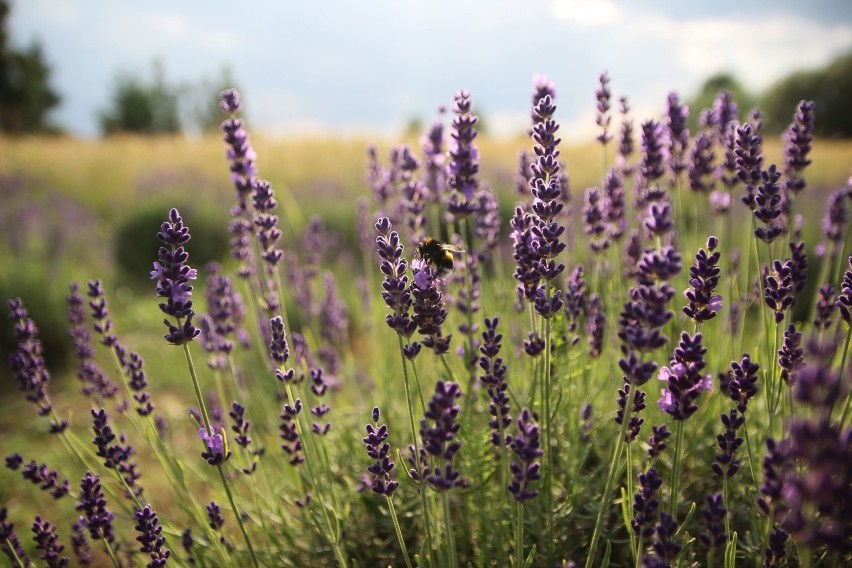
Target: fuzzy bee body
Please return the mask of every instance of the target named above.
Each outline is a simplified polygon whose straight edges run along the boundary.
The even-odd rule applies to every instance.
[[[417,253],[418,257],[430,265],[434,267],[439,277],[445,276],[451,272],[454,266],[454,258],[453,253],[463,253],[464,251],[458,247],[437,240],[433,238],[429,237],[417,246]]]

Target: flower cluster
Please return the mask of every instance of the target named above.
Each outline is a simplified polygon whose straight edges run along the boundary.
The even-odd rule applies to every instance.
[[[773,261],[772,268],[772,273],[764,276],[764,300],[767,306],[773,310],[775,322],[780,323],[784,318],[784,312],[795,304],[795,297],[793,293],[793,265],[790,259],[783,261],[777,260]]]
[[[109,543],[116,542],[113,527],[114,514],[107,509],[107,503],[99,476],[87,471],[80,484],[80,491],[76,509],[82,512],[85,519],[85,526],[88,530],[91,540],[104,540]]]
[[[441,327],[447,316],[447,311],[444,305],[442,294],[438,286],[439,280],[433,268],[417,259],[414,264],[414,270],[410,292],[412,299],[412,319],[421,335],[427,336],[421,341],[423,345],[434,350],[436,355],[447,353],[452,334],[443,337]]]
[[[724,522],[725,518],[728,513],[727,509],[723,505],[722,493],[707,496],[706,500],[707,506],[701,510],[701,514],[704,521],[707,532],[699,534],[699,538],[703,542],[705,546],[711,549],[719,547],[723,545],[727,542],[727,535],[725,531]]]
[[[460,387],[456,383],[439,380],[436,384],[434,394],[420,424],[420,433],[425,451],[436,459],[436,467],[425,478],[426,482],[433,486],[437,491],[444,491],[459,486],[466,486],[467,482],[454,467],[453,459],[461,447],[461,441],[455,438],[461,426],[457,421],[460,408],[455,402],[461,395]]]
[[[18,384],[18,388],[26,393],[26,399],[37,406],[37,412],[39,416],[49,416],[51,420],[50,433],[59,433],[64,431],[67,426],[67,421],[55,418],[52,405],[48,396],[47,389],[50,378],[43,356],[41,342],[38,337],[38,330],[33,320],[29,318],[28,313],[21,299],[17,298],[8,301],[10,313],[10,320],[14,322],[14,332],[17,345],[17,349],[10,357],[10,368],[13,378]]]
[[[782,195],[780,191],[779,181],[781,174],[773,163],[767,170],[761,172],[761,182],[757,187],[757,193],[754,199],[755,204],[754,215],[757,219],[764,223],[765,227],[756,227],[754,233],[757,238],[767,243],[771,243],[785,232],[784,227],[776,222],[783,213],[782,204]]]
[[[169,330],[165,338],[170,344],[181,345],[193,340],[201,332],[192,323],[193,316],[192,287],[188,282],[197,278],[197,271],[186,264],[189,256],[184,247],[191,237],[177,209],[172,208],[169,213],[168,220],[161,225],[161,229],[156,236],[164,246],[159,248],[158,261],[154,262],[154,269],[151,273],[151,278],[157,280],[156,291],[159,297],[166,298],[166,302],[159,304],[160,309],[167,315],[176,319],[177,325],[164,318],[164,323]]]
[[[665,123],[668,134],[668,146],[667,150],[669,167],[672,171],[673,177],[677,178],[686,167],[683,157],[689,142],[688,118],[689,114],[689,109],[687,105],[681,103],[676,92],[668,93],[665,114]]]
[[[246,312],[240,294],[236,291],[230,278],[221,272],[221,268],[216,262],[211,262],[206,267],[207,276],[206,283],[207,314],[201,316],[199,320],[199,326],[202,330],[201,339],[204,349],[211,354],[208,364],[211,368],[220,369],[227,367],[227,359],[234,347],[234,339],[240,331],[240,326]]]
[[[280,417],[281,421],[279,431],[279,435],[284,441],[282,444],[282,449],[289,458],[290,464],[295,466],[304,462],[304,455],[303,455],[297,420],[302,408],[302,403],[300,399],[296,399],[293,405],[288,404],[284,404]]]
[[[611,93],[609,87],[610,77],[605,71],[599,78],[600,85],[595,94],[597,102],[597,112],[595,122],[601,129],[601,133],[597,135],[596,139],[605,146],[613,138],[609,131],[609,127],[611,122],[610,109],[610,103]]]
[[[41,516],[36,515],[32,528],[37,549],[44,553],[38,558],[45,561],[49,568],[65,568],[69,561],[67,557],[60,556],[65,547],[59,542],[59,538],[56,532],[56,526],[46,520],[43,520]]]
[[[218,466],[222,464],[230,458],[232,454],[228,446],[228,442],[225,429],[221,428],[218,434],[212,425],[209,431],[203,427],[198,430],[198,436],[204,444],[205,448],[201,455],[209,465]]]
[[[52,470],[45,464],[40,465],[33,460],[25,464],[23,458],[17,453],[6,457],[5,462],[7,468],[14,471],[20,468],[23,478],[39,486],[39,488],[45,491],[49,491],[52,497],[57,500],[69,494],[70,490],[70,483],[68,479],[63,479],[60,483],[58,471]]]
[[[647,472],[639,474],[638,478],[641,489],[635,493],[632,508],[634,514],[630,521],[631,528],[636,536],[643,539],[647,539],[654,535],[654,528],[658,518],[659,502],[658,494],[663,482],[656,469],[652,467]]]
[[[585,195],[585,205],[583,209],[584,227],[585,233],[590,237],[587,241],[590,249],[593,253],[598,254],[608,249],[610,245],[609,235],[607,229],[605,205],[600,189],[596,187],[591,187],[586,190]]]
[[[687,176],[689,183],[689,187],[692,191],[704,193],[708,193],[712,191],[715,183],[715,171],[713,165],[715,157],[713,150],[714,138],[714,134],[708,131],[704,131],[697,135],[690,153],[690,158],[687,169]]]
[[[849,256],[848,261],[849,269],[844,272],[840,294],[838,295],[836,303],[842,319],[848,325],[852,325],[852,256]]]
[[[90,411],[93,418],[94,444],[97,449],[97,455],[103,459],[105,467],[117,470],[121,475],[128,490],[136,497],[142,496],[143,487],[137,483],[140,477],[132,457],[136,452],[127,441],[123,433],[117,439],[108,422],[108,417],[104,408]]]
[[[479,348],[481,354],[479,358],[479,365],[483,372],[480,378],[480,382],[485,385],[490,399],[489,410],[491,417],[489,424],[491,431],[491,441],[498,448],[505,446],[511,441],[511,436],[507,435],[507,430],[512,421],[510,413],[510,400],[507,393],[508,385],[506,381],[506,366],[503,359],[499,356],[503,335],[496,330],[500,319],[496,317],[492,319],[485,318],[485,329],[482,333],[482,343]]]
[[[73,341],[78,362],[77,376],[82,384],[81,392],[86,396],[95,396],[101,399],[109,399],[115,397],[118,391],[118,385],[106,377],[103,371],[97,363],[95,357],[91,334],[86,322],[85,301],[79,292],[79,286],[72,282],[67,300],[67,310],[70,327],[70,334]]]
[[[414,333],[417,325],[408,314],[412,301],[407,272],[408,262],[402,255],[404,248],[396,231],[391,231],[391,223],[387,217],[382,217],[375,223],[376,230],[379,234],[376,239],[377,250],[381,260],[380,268],[385,277],[382,283],[382,297],[388,307],[392,309],[394,313],[386,315],[386,322],[389,327],[401,336],[408,338]]]
[[[741,200],[750,210],[755,211],[757,204],[755,198],[755,191],[762,178],[762,167],[763,157],[761,151],[761,136],[750,123],[746,123],[736,129],[735,148],[737,173],[741,182],[745,184],[745,194]]]
[[[373,424],[366,424],[367,436],[363,439],[368,457],[373,460],[367,471],[372,475],[371,489],[375,492],[390,498],[398,486],[398,482],[391,479],[395,465],[391,458],[391,450],[390,445],[387,441],[388,431],[386,424],[377,425],[381,414],[377,406],[372,411]]]
[[[692,336],[683,331],[678,347],[674,350],[674,358],[669,367],[663,367],[659,374],[659,379],[666,382],[666,386],[658,403],[661,410],[669,414],[676,420],[687,420],[698,408],[695,402],[703,391],[709,391],[712,385],[711,375],[701,373],[706,365],[705,356],[707,350],[703,345],[703,336],[700,332]]]
[[[477,177],[479,169],[479,162],[478,150],[473,143],[477,134],[476,129],[478,118],[471,112],[472,102],[469,91],[461,90],[454,95],[454,117],[452,123],[451,141],[449,145],[449,161],[447,169],[447,185],[452,191],[446,210],[455,218],[465,218],[475,211],[474,197],[479,185]]]
[[[815,120],[815,102],[802,100],[798,105],[791,124],[785,132],[783,137],[785,142],[784,150],[785,166],[784,172],[785,176],[785,193],[791,193],[797,195],[807,186],[805,181],[800,172],[812,162],[808,157],[813,139],[813,132]]]
[[[696,255],[694,264],[690,268],[690,287],[683,292],[689,303],[682,311],[695,322],[700,323],[714,318],[722,305],[722,296],[713,294],[720,279],[720,271],[718,264],[721,254],[715,250],[718,246],[718,239],[712,235],[707,241],[707,250],[701,248]]]
[[[148,568],[159,568],[166,565],[167,560],[170,556],[171,552],[168,548],[165,548],[166,540],[161,534],[163,529],[156,514],[153,510],[151,506],[146,504],[142,509],[135,512],[134,517],[136,523],[135,528],[140,535],[135,539],[141,544],[141,552],[150,554],[151,561],[145,566]]]
[[[511,439],[511,448],[517,458],[509,465],[513,476],[508,486],[508,490],[517,502],[522,502],[534,498],[538,495],[538,491],[531,488],[531,484],[540,479],[540,464],[539,460],[544,453],[540,443],[540,426],[533,421],[538,418],[532,414],[529,409],[523,408],[517,420],[518,431]]]

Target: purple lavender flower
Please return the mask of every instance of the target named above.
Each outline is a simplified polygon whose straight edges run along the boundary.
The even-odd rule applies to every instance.
[[[189,256],[183,245],[190,240],[189,232],[177,210],[173,208],[169,213],[168,220],[163,223],[157,237],[166,246],[159,249],[158,257],[150,277],[157,280],[156,291],[159,297],[166,298],[166,302],[159,304],[160,309],[167,315],[177,319],[177,326],[165,318],[164,323],[170,332],[164,337],[170,344],[181,345],[193,340],[200,332],[192,323],[193,314],[192,287],[188,282],[197,278],[197,271],[186,264]]]
[[[704,322],[714,318],[722,306],[722,296],[713,294],[720,278],[720,271],[718,264],[720,257],[720,253],[714,250],[718,247],[718,239],[712,235],[707,241],[707,250],[701,248],[696,255],[694,264],[690,268],[690,287],[683,292],[689,303],[682,311],[696,323]]]
[[[463,218],[473,213],[474,205],[472,200],[479,186],[477,176],[479,169],[479,159],[478,150],[474,143],[478,118],[471,112],[472,102],[469,91],[461,90],[454,95],[454,111],[455,115],[452,122],[451,141],[449,145],[449,162],[447,168],[447,185],[452,191],[446,210],[455,218]]]
[[[68,558],[61,556],[64,546],[59,540],[55,525],[37,515],[36,516],[32,528],[37,549],[44,552],[39,558],[45,561],[49,568],[65,568],[68,564]]]
[[[606,314],[603,307],[601,298],[599,294],[594,294],[589,297],[586,320],[586,330],[588,338],[589,354],[592,359],[598,358],[602,353],[606,319]]]
[[[689,114],[688,106],[681,103],[676,92],[670,92],[667,97],[665,116],[665,124],[668,136],[668,146],[669,166],[675,179],[687,167],[683,159],[689,140],[689,131],[687,123]]]
[[[757,193],[754,199],[755,204],[754,215],[757,219],[764,223],[766,227],[757,227],[754,231],[756,237],[767,243],[771,243],[785,231],[784,227],[776,222],[783,212],[782,199],[778,182],[780,174],[773,163],[767,170],[761,172],[761,182],[757,187]]]
[[[81,392],[86,396],[97,396],[103,399],[113,398],[117,394],[119,386],[107,378],[102,370],[95,360],[91,334],[86,323],[85,306],[85,301],[79,293],[79,286],[72,282],[67,300],[68,308],[68,318],[70,326],[70,334],[73,340],[78,361],[77,376],[82,384]]]
[[[538,245],[538,239],[532,232],[532,228],[535,223],[536,217],[524,211],[523,207],[517,206],[514,211],[514,215],[510,221],[511,230],[510,237],[513,242],[513,258],[516,264],[513,276],[519,283],[517,291],[519,302],[524,299],[532,301],[539,286],[541,277],[535,267],[537,256],[536,250]]]
[[[297,424],[297,417],[302,409],[302,403],[300,399],[296,399],[293,406],[289,404],[284,404],[280,417],[281,421],[279,431],[279,435],[285,442],[281,445],[282,449],[289,458],[290,464],[296,466],[304,462],[304,457]]]
[[[207,288],[205,297],[207,301],[209,324],[209,331],[204,332],[202,338],[205,344],[209,344],[209,348],[204,348],[211,353],[211,368],[224,368],[227,364],[227,357],[232,351],[234,347],[234,339],[240,327],[246,312],[241,296],[235,289],[230,278],[222,273],[218,263],[212,262],[207,265],[206,270],[208,275],[206,281]]]
[[[220,542],[225,543],[225,538],[221,531],[225,521],[220,507],[215,501],[211,501],[206,507],[206,511],[208,519],[208,523],[211,529],[220,534]]]
[[[744,439],[737,435],[737,431],[745,425],[745,419],[744,414],[735,409],[731,409],[729,413],[721,415],[721,421],[724,428],[723,433],[717,435],[717,441],[720,451],[715,457],[715,461],[711,466],[715,474],[722,479],[727,479],[733,477],[739,471],[740,465],[740,460],[736,458],[736,454]]]
[[[421,261],[417,260],[414,267],[412,283],[409,289],[410,295],[413,299],[412,308],[413,314],[411,318],[416,325],[420,334],[426,336],[422,341],[422,345],[433,350],[437,356],[448,352],[451,334],[444,338],[441,327],[448,315],[438,284],[439,280],[434,269]]]
[[[775,260],[772,265],[773,269],[771,274],[767,274],[764,278],[764,300],[766,304],[774,313],[775,322],[780,323],[784,318],[784,312],[795,304],[795,298],[793,294],[793,268],[792,261],[788,259],[783,262],[779,260]]]
[[[198,436],[204,443],[206,450],[200,454],[210,465],[216,466],[220,465],[229,459],[232,454],[228,447],[227,436],[223,427],[218,434],[212,427],[209,432],[202,427],[198,431]]]
[[[732,361],[730,365],[730,373],[727,375],[728,379],[726,388],[719,385],[722,392],[728,395],[733,401],[737,403],[737,410],[742,414],[744,413],[750,400],[757,394],[758,389],[757,384],[758,372],[760,368],[759,364],[752,362],[749,354],[744,352],[740,362]]]
[[[532,177],[529,182],[534,198],[531,210],[537,219],[531,223],[530,232],[534,238],[531,249],[534,256],[532,267],[545,282],[536,289],[535,295],[542,298],[535,307],[537,312],[544,317],[550,317],[557,312],[561,306],[561,299],[557,298],[558,294],[547,299],[546,288],[547,282],[555,278],[564,271],[565,265],[554,261],[566,246],[560,239],[566,228],[554,219],[561,212],[564,206],[560,198],[562,194],[558,145],[561,140],[556,136],[559,126],[553,118],[556,108],[550,96],[546,96],[534,107],[535,124],[532,131],[532,136],[535,143],[534,152],[539,158],[531,164]]]
[[[641,141],[641,156],[639,166],[638,164],[639,171],[644,181],[644,185],[648,185],[654,182],[663,176],[665,172],[663,164],[664,156],[663,144],[664,136],[662,125],[653,120],[645,121],[641,126],[642,130]]]
[[[609,131],[609,127],[611,122],[610,109],[610,99],[611,95],[609,87],[610,79],[606,71],[600,75],[599,80],[600,86],[595,92],[597,103],[597,112],[595,122],[601,129],[601,133],[596,138],[604,147],[613,138]]]
[[[631,528],[636,536],[642,539],[648,539],[653,536],[655,526],[658,520],[659,504],[658,494],[663,482],[656,469],[652,467],[646,473],[640,473],[638,477],[641,490],[635,493],[632,508],[634,514],[630,521]]]
[[[715,126],[717,130],[720,134],[728,131],[731,126],[739,122],[738,106],[734,100],[733,95],[730,91],[724,90],[719,92],[714,102],[712,113],[712,121],[708,126]]]
[[[38,330],[33,320],[29,318],[23,302],[19,297],[8,301],[10,313],[10,320],[14,322],[14,332],[17,345],[17,349],[10,357],[10,368],[13,379],[17,381],[20,390],[26,392],[26,399],[36,405],[38,416],[50,416],[50,433],[62,433],[68,425],[66,420],[58,420],[52,412],[53,408],[47,390],[50,378],[43,356],[42,345],[38,337]]]
[[[31,565],[30,561],[26,555],[14,530],[14,524],[7,521],[7,507],[0,507],[0,548],[8,557],[12,565],[24,566],[27,567]]]
[[[707,506],[701,510],[706,529],[706,533],[700,533],[699,537],[706,547],[711,549],[719,547],[723,545],[727,542],[727,536],[724,525],[724,520],[729,511],[723,506],[722,493],[707,496],[706,500]]]
[[[822,226],[823,234],[827,240],[837,243],[843,239],[846,227],[850,219],[850,215],[846,205],[846,201],[849,197],[849,192],[845,189],[840,189],[831,193],[828,200],[825,215],[822,221]]]
[[[709,392],[712,385],[711,376],[701,372],[706,365],[705,357],[706,349],[703,345],[703,336],[700,332],[692,336],[683,331],[678,347],[674,350],[674,357],[669,367],[663,367],[660,371],[658,379],[666,382],[666,386],[658,403],[661,410],[669,414],[676,420],[687,420],[698,408],[695,402],[703,390]]]
[[[367,454],[373,461],[367,470],[372,476],[371,488],[374,492],[390,498],[398,486],[398,482],[391,479],[395,465],[391,458],[391,450],[390,445],[387,441],[388,431],[386,424],[378,425],[380,414],[378,407],[375,407],[372,412],[373,424],[366,424],[367,437],[363,438]]]
[[[784,151],[785,164],[784,173],[786,178],[785,185],[785,193],[791,192],[796,196],[806,187],[806,183],[801,174],[802,170],[812,162],[808,157],[813,139],[813,132],[815,120],[815,103],[811,101],[801,100],[798,105],[791,124],[785,132],[783,138],[785,142]]]
[[[736,129],[736,162],[738,178],[746,185],[746,192],[742,199],[744,204],[753,211],[756,209],[755,191],[757,186],[762,180],[762,165],[763,157],[761,153],[761,137],[754,129],[751,124],[746,123]]]
[[[659,426],[652,426],[652,434],[648,439],[648,456],[649,460],[659,456],[667,447],[666,440],[672,435],[665,423]]]
[[[782,529],[775,529],[769,536],[769,542],[764,554],[764,568],[779,568],[786,555],[786,544],[789,537],[788,533]]]
[[[254,180],[252,184],[254,213],[253,222],[255,229],[255,236],[261,248],[260,256],[266,263],[267,274],[273,270],[283,257],[283,251],[276,247],[281,237],[281,231],[278,227],[278,217],[270,212],[278,205],[270,183],[265,180]],[[271,312],[278,308],[277,303],[270,304],[269,299],[271,293],[266,295]]]
[[[444,143],[444,124],[439,119],[432,123],[427,133],[421,138],[422,152],[424,156],[423,176],[426,193],[426,201],[436,203],[445,190],[446,184],[446,177]]]
[[[822,331],[827,330],[832,324],[832,319],[837,306],[836,301],[836,292],[833,286],[829,284],[824,284],[819,289],[814,322],[814,329]]]
[[[593,408],[591,403],[585,402],[581,408],[580,413],[581,423],[578,438],[581,444],[588,444],[591,439],[591,433],[593,429]]]
[[[191,528],[187,527],[183,532],[181,538],[181,544],[191,565],[195,565],[194,551],[193,553],[194,543],[194,539],[192,533]]]
[[[620,241],[623,237],[626,224],[625,216],[626,208],[624,184],[623,175],[618,168],[611,168],[607,173],[604,180],[604,190],[605,194],[604,207],[607,223],[607,230],[609,238],[615,241]]]
[[[503,360],[499,355],[502,345],[502,334],[498,333],[499,318],[496,317],[492,319],[485,318],[485,330],[482,334],[482,343],[479,348],[481,354],[479,358],[479,366],[484,372],[480,377],[480,382],[485,385],[490,399],[489,410],[490,415],[489,426],[491,430],[491,441],[498,448],[505,446],[511,441],[511,436],[506,433],[512,421],[510,413],[510,401],[507,393],[508,385],[506,381],[506,366]]]
[[[386,322],[391,329],[406,338],[411,337],[418,325],[409,317],[408,312],[412,304],[411,294],[409,288],[409,281],[406,275],[408,264],[406,260],[402,255],[404,248],[396,231],[391,231],[391,223],[387,217],[382,217],[376,223],[376,229],[379,234],[376,240],[377,250],[381,259],[380,269],[385,276],[382,286],[382,297],[388,307],[392,309],[394,313],[386,315]]]
[[[540,464],[539,460],[544,453],[540,444],[540,426],[534,422],[535,417],[528,408],[523,408],[517,421],[518,431],[512,438],[511,447],[516,457],[509,466],[514,477],[508,486],[508,490],[514,497],[517,502],[523,502],[535,498],[538,494],[537,490],[531,488],[531,484],[540,479]]]
[[[659,522],[655,528],[655,538],[652,546],[657,560],[663,562],[660,564],[652,564],[652,566],[670,566],[670,562],[674,560],[683,548],[676,541],[678,526],[677,521],[665,512],[661,512]]]
[[[791,241],[789,247],[791,254],[792,271],[794,299],[795,306],[795,299],[803,292],[807,285],[808,271],[808,257],[805,248],[805,244],[803,241],[797,242]]]
[[[697,192],[708,193],[713,190],[715,183],[713,176],[715,170],[713,164],[715,157],[713,150],[714,137],[711,132],[705,131],[698,134],[695,139],[690,155],[690,159],[687,168],[687,175],[690,189]]]
[[[651,234],[657,236],[662,236],[671,232],[674,227],[674,222],[671,216],[672,212],[671,204],[666,203],[651,203],[647,210],[647,214],[643,222],[643,227]]]
[[[252,441],[249,435],[251,425],[250,421],[245,418],[245,407],[234,400],[229,415],[233,421],[232,430],[236,435],[235,440],[241,447],[246,448],[250,445]]]
[[[82,511],[85,518],[85,526],[88,530],[90,537],[94,540],[104,540],[110,543],[116,542],[112,523],[114,516],[107,508],[107,502],[104,494],[99,476],[87,472],[81,481],[79,498],[76,507],[77,511]]]
[[[151,562],[146,565],[147,568],[159,568],[166,565],[167,560],[172,552],[167,548],[165,548],[166,540],[161,534],[163,529],[156,514],[150,505],[145,505],[142,509],[135,512],[134,517],[136,523],[135,528],[139,535],[136,539],[141,545],[141,552],[150,554]]]
[[[590,249],[593,253],[598,254],[608,249],[610,242],[607,229],[605,205],[600,189],[596,187],[591,187],[586,190],[585,195],[585,205],[583,211],[585,233],[590,237],[587,241]]]
[[[314,367],[310,369],[311,390],[317,398],[324,396],[327,390],[328,386],[324,378],[322,369]],[[311,407],[310,411],[317,421],[324,420],[324,416],[331,410],[325,402]],[[329,431],[331,426],[329,422],[314,422],[311,426],[312,431],[318,435],[326,435]]]
[[[98,450],[97,455],[103,459],[105,467],[118,471],[121,475],[130,491],[137,497],[142,496],[143,487],[137,483],[140,477],[132,457],[136,453],[133,447],[128,444],[123,433],[117,440],[108,422],[108,417],[104,408],[97,411],[92,408],[91,413],[93,418],[94,444]]]
[[[435,392],[421,421],[420,428],[420,433],[425,451],[436,459],[436,466],[432,472],[425,477],[426,482],[433,486],[437,491],[444,491],[459,486],[466,486],[467,482],[454,467],[453,459],[461,446],[461,442],[455,438],[461,426],[457,421],[460,408],[455,402],[461,395],[459,384],[438,380],[435,387]]]
[[[68,479],[63,479],[60,483],[58,471],[52,470],[45,464],[40,465],[33,460],[25,464],[23,462],[23,458],[18,454],[13,454],[6,457],[5,463],[7,468],[14,471],[20,468],[23,478],[40,487],[43,491],[49,491],[52,497],[57,500],[69,494],[70,490],[70,483]]]
[[[620,425],[623,423],[626,411],[629,417],[624,441],[629,444],[633,442],[639,435],[641,426],[644,422],[644,419],[637,415],[646,408],[645,401],[645,393],[637,388],[632,407],[627,411],[626,405],[629,400],[630,393],[632,386],[628,377],[623,377],[624,381],[623,387],[617,391],[619,396],[617,400],[618,408],[614,421]]]
[[[572,332],[576,331],[581,316],[585,313],[587,308],[586,291],[586,282],[584,278],[584,269],[582,264],[577,264],[566,280],[566,289],[564,297],[564,312],[566,320],[568,324],[568,330]]]
[[[91,549],[86,536],[85,530],[87,522],[85,517],[80,516],[78,520],[72,523],[71,528],[71,545],[78,562],[82,565],[86,565],[91,564],[94,560],[94,555]]]

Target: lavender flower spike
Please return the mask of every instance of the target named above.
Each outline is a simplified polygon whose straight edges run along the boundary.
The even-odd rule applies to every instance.
[[[201,333],[192,323],[193,316],[192,287],[188,282],[197,278],[197,271],[186,264],[189,256],[184,247],[191,237],[177,209],[172,208],[169,213],[168,220],[161,225],[161,229],[156,236],[166,246],[159,249],[158,261],[154,263],[154,269],[151,273],[151,278],[157,280],[156,291],[159,297],[166,298],[166,302],[158,305],[165,314],[177,319],[177,326],[165,318],[164,323],[170,332],[164,338],[173,345],[181,345],[193,340]]]
[[[421,420],[420,432],[423,442],[423,447],[427,453],[435,458],[436,466],[432,473],[426,476],[425,480],[438,491],[445,491],[458,486],[466,486],[467,482],[454,467],[453,460],[462,443],[455,438],[461,426],[457,421],[460,408],[455,402],[461,395],[461,390],[458,384],[439,380],[436,384],[434,394],[425,413],[425,418]]]
[[[391,479],[395,463],[390,459],[391,453],[390,445],[387,441],[388,431],[386,424],[377,425],[381,414],[377,406],[372,411],[373,424],[366,424],[367,435],[363,440],[366,447],[366,453],[374,462],[367,468],[372,477],[372,483],[371,487],[374,492],[390,498],[398,485],[398,482]]]
[[[509,491],[518,503],[534,498],[538,495],[538,491],[530,487],[531,483],[540,479],[540,464],[539,460],[544,453],[540,445],[540,428],[533,420],[533,416],[529,409],[523,408],[517,422],[518,426],[518,432],[511,441],[511,447],[516,456],[517,460],[512,462],[510,466],[513,478],[508,487]]]
[[[112,523],[115,516],[106,508],[107,502],[104,495],[100,478],[88,471],[81,481],[79,499],[75,509],[82,511],[86,521],[86,527],[93,540],[104,540],[110,543],[116,541]]]
[[[7,507],[0,507],[0,549],[9,559],[12,566],[17,565],[30,566],[30,561],[26,555],[14,530],[14,524],[7,521]]]
[[[136,539],[141,545],[141,552],[150,554],[151,562],[146,565],[147,568],[160,568],[166,565],[167,560],[172,552],[169,549],[165,548],[166,540],[161,534],[163,529],[156,514],[149,504],[134,514],[136,522],[135,527],[139,535]]]
[[[45,561],[49,568],[65,568],[69,561],[67,557],[60,556],[65,546],[59,542],[59,538],[56,532],[56,526],[36,515],[32,528],[37,549],[44,552],[39,558]]]
[[[47,388],[50,378],[43,356],[41,342],[38,337],[38,330],[33,320],[29,318],[23,302],[19,297],[8,301],[11,321],[15,323],[14,332],[17,345],[17,349],[10,357],[10,368],[13,378],[18,382],[19,390],[26,392],[26,399],[36,405],[38,416],[51,416],[50,433],[61,433],[67,426],[67,420],[57,420],[53,414],[53,408],[47,392]]]

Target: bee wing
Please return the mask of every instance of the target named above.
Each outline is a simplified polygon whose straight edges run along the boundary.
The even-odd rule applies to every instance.
[[[462,249],[454,245],[446,244],[442,244],[441,247],[443,250],[456,253],[462,253],[467,252]]]

